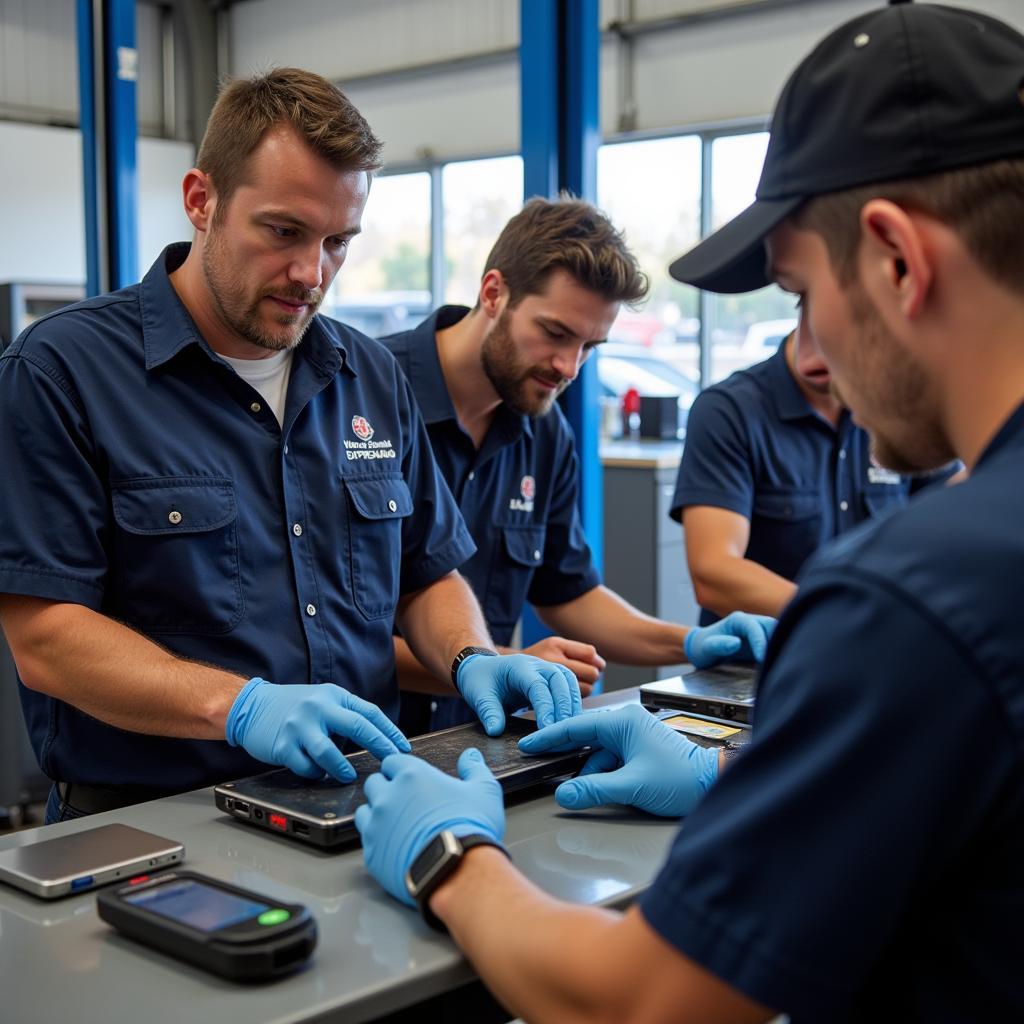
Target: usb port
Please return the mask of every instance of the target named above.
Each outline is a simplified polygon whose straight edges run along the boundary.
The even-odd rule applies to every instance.
[[[232,807],[235,813],[241,816],[248,817],[250,816],[250,805],[243,801],[236,799],[232,800]]]
[[[292,830],[294,834],[304,836],[309,836],[309,827],[307,824],[293,820],[292,823]]]
[[[80,877],[71,881],[70,888],[73,893],[89,887],[94,882],[94,876],[90,875]]]

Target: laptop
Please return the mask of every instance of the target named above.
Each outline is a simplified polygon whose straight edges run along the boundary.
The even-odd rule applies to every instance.
[[[356,843],[360,840],[354,824],[355,810],[364,803],[363,786],[367,778],[379,770],[379,759],[364,751],[348,757],[358,776],[352,783],[343,784],[329,777],[310,781],[284,768],[214,787],[216,806],[244,824],[322,848]],[[518,748],[518,739],[536,730],[535,722],[509,716],[504,734],[489,738],[478,723],[454,727],[411,739],[412,752],[454,777],[459,754],[468,747],[477,747],[507,794],[554,778],[574,774],[590,754],[589,748],[534,756],[523,755]]]
[[[719,722],[747,725],[751,722],[755,703],[759,666],[752,664],[724,664],[715,667],[694,671],[688,674],[641,685],[640,690],[641,705],[650,709],[671,709],[693,713]]]

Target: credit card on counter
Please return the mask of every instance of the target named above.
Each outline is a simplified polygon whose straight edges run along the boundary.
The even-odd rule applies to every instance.
[[[708,739],[725,740],[737,735],[746,730],[734,726],[721,724],[677,713],[670,713],[663,717],[659,716],[662,722],[678,732]]]

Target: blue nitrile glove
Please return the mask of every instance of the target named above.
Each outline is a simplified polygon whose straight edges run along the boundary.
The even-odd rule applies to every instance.
[[[710,626],[690,629],[684,640],[684,651],[689,662],[699,668],[705,668],[720,662],[729,660],[763,662],[768,642],[777,623],[775,618],[741,612],[734,612]]]
[[[403,754],[391,755],[383,760],[380,773],[372,775],[363,786],[367,802],[356,810],[355,824],[361,836],[366,866],[377,881],[395,898],[409,905],[415,905],[405,887],[405,874],[416,858],[436,835],[446,829],[458,836],[483,833],[500,843],[505,829],[502,789],[476,748],[467,748],[457,761],[458,778],[451,777],[418,757]]]
[[[588,745],[595,748],[577,778],[563,783],[555,790],[555,799],[566,809],[579,810],[610,803],[631,805],[660,816],[675,817],[688,814],[717,779],[719,750],[696,745],[662,723],[639,705],[628,705],[608,712],[590,712],[530,734],[519,741],[519,748],[526,754],[538,754],[552,750],[573,749]]]
[[[495,736],[503,732],[506,724],[505,712],[529,703],[535,711],[538,725],[543,726],[571,717],[582,711],[582,700],[576,676],[567,667],[525,654],[498,656],[473,654],[459,665],[456,680],[457,689],[480,719],[488,735]]]
[[[352,782],[357,774],[334,741],[335,735],[349,739],[379,758],[412,748],[406,738],[377,706],[333,684],[303,685],[276,685],[257,677],[250,680],[238,694],[227,716],[225,732],[229,745],[242,747],[255,758],[268,763],[287,767],[300,776],[316,779],[326,772],[341,782]]]

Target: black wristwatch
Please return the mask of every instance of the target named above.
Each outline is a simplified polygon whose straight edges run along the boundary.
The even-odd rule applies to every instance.
[[[438,887],[453,874],[458,867],[464,854],[473,847],[484,845],[494,846],[508,856],[506,848],[488,835],[474,834],[458,837],[448,830],[444,830],[435,837],[416,858],[404,877],[406,889],[416,902],[425,921],[434,929],[446,933],[448,929],[429,907],[429,900]]]
[[[467,646],[458,652],[453,661],[451,667],[451,677],[452,683],[458,693],[457,675],[460,665],[472,655],[498,656],[498,652],[490,648],[479,646]]]

